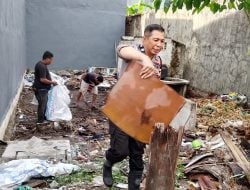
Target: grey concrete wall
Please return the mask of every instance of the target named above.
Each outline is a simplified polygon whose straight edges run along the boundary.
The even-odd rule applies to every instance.
[[[166,37],[185,45],[185,58],[183,62],[184,66],[184,78],[190,80],[191,85],[202,90],[221,94],[233,91],[245,94],[250,98],[250,56],[246,54],[250,48],[250,15],[247,15],[245,12],[232,10],[223,12],[224,13],[213,14],[209,11],[204,10],[199,15],[193,15],[186,11],[178,11],[174,14],[170,12],[167,14],[160,12],[156,14],[152,13],[148,13],[139,18],[131,24],[133,27],[133,35],[140,36],[145,26],[150,23],[158,23],[163,25],[166,31]],[[140,22],[139,28],[138,26],[138,22]]]
[[[22,77],[26,68],[26,59],[25,28],[25,0],[0,0],[0,90],[1,88],[0,97],[0,125],[9,109],[11,103],[17,92],[22,80]]]
[[[90,66],[106,66],[108,67],[115,66],[115,42],[118,42],[121,36],[124,35],[125,21],[125,16],[126,0],[116,0],[111,2],[110,0],[26,0],[27,4],[26,8],[27,12],[26,20],[27,36],[27,57],[28,67],[33,69],[35,63],[41,58],[42,54],[45,50],[50,50],[55,54],[54,63],[49,68],[60,69],[65,69],[69,68],[74,69],[81,69]]]

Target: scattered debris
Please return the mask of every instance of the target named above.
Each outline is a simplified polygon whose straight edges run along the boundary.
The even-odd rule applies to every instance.
[[[31,73],[27,73],[24,78],[24,87],[18,104],[14,126],[9,128],[4,141],[0,141],[0,151],[4,152],[13,142],[18,142],[23,143],[17,150],[13,151],[12,159],[18,159],[22,157],[32,157],[41,156],[41,152],[33,151],[32,147],[39,146],[39,142],[49,142],[62,140],[70,142],[67,148],[62,148],[58,144],[49,148],[42,147],[40,151],[51,150],[54,152],[47,159],[46,163],[56,164],[60,161],[67,163],[71,163],[78,166],[79,170],[68,174],[51,178],[29,179],[22,187],[26,185],[32,188],[52,188],[48,186],[55,184],[54,188],[65,189],[70,189],[103,190],[107,188],[102,184],[102,171],[103,157],[109,144],[108,127],[108,120],[99,110],[103,105],[110,90],[117,82],[115,71],[110,71],[110,74],[104,74],[104,82],[99,87],[99,94],[97,98],[97,109],[92,110],[88,104],[91,100],[92,96],[86,94],[85,100],[81,102],[79,106],[74,106],[80,83],[81,75],[87,72],[83,70],[65,70],[57,72],[65,81],[65,84],[70,91],[69,95],[71,102],[69,106],[72,114],[72,118],[71,122],[61,121],[49,122],[44,125],[36,125],[36,114],[37,106],[31,86],[35,76]],[[177,178],[176,189],[180,190],[215,189],[230,189],[234,190],[247,188],[249,184],[247,179],[250,155],[250,147],[249,143],[250,135],[250,111],[247,105],[245,96],[237,93],[231,93],[220,96],[213,94],[206,95],[201,93],[197,94],[193,89],[191,99],[196,110],[197,114],[192,116],[195,122],[191,123],[192,127],[186,129],[182,140],[176,172]],[[128,159],[114,166],[113,176],[114,178],[114,189],[127,189]],[[145,168],[144,177],[146,176],[149,154],[148,146],[145,150],[144,160],[146,164]],[[192,142],[194,142],[199,139],[199,145],[192,147]],[[1,163],[8,163],[2,156]],[[29,148],[24,149],[27,142],[29,142]],[[32,137],[37,139],[39,141],[31,141]],[[141,187],[146,183],[144,178]],[[0,180],[4,179],[0,176]],[[13,168],[17,171],[16,167]]]
[[[213,154],[211,153],[205,153],[207,154],[203,154],[195,157],[185,166],[186,170],[188,170],[188,167],[192,166],[193,164],[204,158],[209,156],[213,156]]]
[[[232,141],[229,135],[230,134],[225,133],[221,133],[221,135],[223,139],[227,145],[231,152],[233,156],[236,160],[238,165],[241,167],[245,174],[247,178],[249,183],[250,183],[250,163],[242,152]]]

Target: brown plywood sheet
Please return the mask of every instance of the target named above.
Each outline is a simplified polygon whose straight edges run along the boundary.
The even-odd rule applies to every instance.
[[[114,123],[123,131],[132,137],[140,141],[145,143],[149,143],[150,137],[153,130],[153,126],[158,122],[163,123],[167,126],[178,112],[184,104],[184,98],[178,94],[171,88],[163,83],[158,79],[154,77],[147,79],[141,79],[139,75],[140,71],[142,67],[137,63],[130,63],[125,72],[121,78],[113,88],[108,96],[106,104],[102,108],[102,112]]]

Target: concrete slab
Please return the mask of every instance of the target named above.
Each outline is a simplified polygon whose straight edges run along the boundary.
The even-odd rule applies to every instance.
[[[66,160],[71,160],[70,147],[70,141],[68,140],[44,140],[36,137],[32,137],[31,139],[24,141],[9,141],[7,147],[2,156],[3,160],[7,161],[15,159],[35,158],[42,159],[50,159],[65,160],[66,157],[68,159]]]

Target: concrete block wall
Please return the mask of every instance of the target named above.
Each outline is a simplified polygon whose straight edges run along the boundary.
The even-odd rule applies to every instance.
[[[160,11],[156,14],[151,12],[143,15],[139,18],[135,16],[135,21],[131,22],[133,35],[138,36],[142,35],[144,27],[150,23],[157,23],[163,25],[166,31],[166,37],[172,40],[180,43],[185,46],[184,72],[184,78],[190,80],[190,84],[195,87],[205,91],[215,92],[219,94],[226,93],[233,91],[244,94],[250,97],[250,57],[247,52],[250,50],[250,15],[248,15],[243,11],[238,11],[232,10],[221,13],[213,14],[208,10],[205,10],[199,14],[193,15],[189,12],[183,10],[179,10],[175,13],[168,12],[167,14]],[[139,21],[141,25],[137,25]]]
[[[18,96],[17,96],[20,92],[21,82],[22,84],[22,78],[26,68],[26,44],[25,21],[25,0],[1,0],[0,3],[0,85],[1,91],[0,96],[0,140],[4,134],[1,131],[3,131],[3,127],[6,127],[7,118],[9,118],[11,110],[13,110],[17,102]]]

